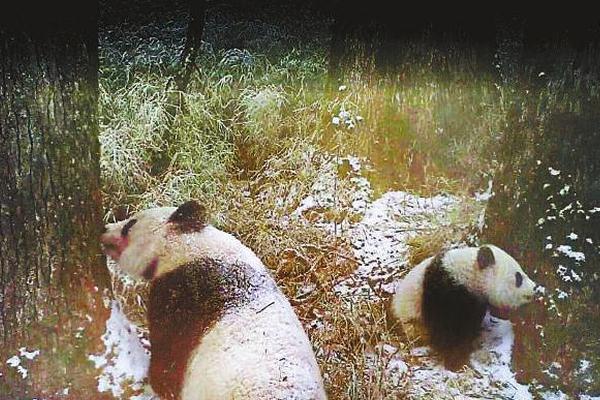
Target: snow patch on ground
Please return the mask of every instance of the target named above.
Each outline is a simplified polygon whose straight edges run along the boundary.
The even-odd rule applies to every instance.
[[[519,384],[510,368],[514,338],[511,322],[495,318],[488,313],[483,322],[483,329],[478,349],[471,356],[472,369],[456,372],[446,370],[434,356],[428,347],[414,348],[411,354],[417,362],[412,363],[409,370],[411,385],[409,389],[412,397],[417,398],[428,396],[435,398],[457,398],[461,399],[482,398],[507,398],[519,400],[527,400],[533,398],[526,385]]]
[[[20,347],[19,350],[19,355],[15,355],[9,358],[6,362],[6,364],[13,368],[16,368],[17,372],[21,375],[22,379],[26,379],[29,373],[28,369],[23,366],[22,362],[22,358],[31,361],[35,359],[40,353],[40,350],[28,351],[26,347]]]
[[[452,196],[442,195],[424,197],[401,191],[390,191],[373,201],[368,180],[361,175],[361,167],[356,158],[346,157],[351,161],[351,170],[354,174],[350,186],[359,184],[354,200],[351,209],[363,218],[354,223],[347,221],[334,227],[325,221],[313,219],[311,223],[338,235],[342,234],[349,238],[359,265],[353,273],[333,288],[340,297],[355,298],[360,295],[378,302],[381,294],[393,294],[396,280],[407,270],[409,245],[408,241],[415,236],[432,231],[441,225],[449,223],[449,213],[460,205],[460,199]],[[468,399],[473,398],[508,398],[520,400],[532,399],[528,386],[519,384],[511,370],[511,361],[514,336],[510,321],[497,319],[488,314],[485,318],[479,348],[471,357],[472,368],[459,372],[447,371],[427,346],[412,349],[409,361],[402,358],[393,343],[380,343],[374,352],[365,355],[374,372],[378,373],[383,361],[385,379],[400,385],[408,375],[409,391],[412,398]],[[311,193],[292,215],[301,218],[316,209],[341,206],[338,201],[340,187],[333,185],[335,175],[328,175],[317,182]],[[477,201],[486,201],[492,195],[490,183],[487,192],[477,197]]]
[[[149,365],[150,353],[147,349],[148,343],[144,343],[141,335],[137,327],[129,321],[122,311],[117,301],[111,301],[111,314],[106,323],[106,330],[102,337],[105,348],[104,354],[89,355],[89,359],[94,363],[96,368],[100,370],[98,378],[98,392],[109,392],[116,397],[122,396],[126,387],[134,391],[138,391],[142,389]]]
[[[349,235],[356,258],[360,263],[356,271],[349,277],[335,286],[334,290],[339,294],[366,295],[372,295],[374,290],[393,293],[395,280],[405,267],[409,248],[407,244],[408,239],[424,231],[434,229],[436,220],[439,224],[450,209],[457,204],[457,200],[453,197],[442,195],[426,198],[400,191],[386,193],[378,199],[367,206],[362,221],[352,227]]]

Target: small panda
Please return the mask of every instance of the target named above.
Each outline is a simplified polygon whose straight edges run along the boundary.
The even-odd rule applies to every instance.
[[[198,202],[190,201],[177,208],[169,207],[145,210],[124,221],[107,225],[101,240],[105,253],[119,263],[120,268],[133,276],[151,281],[148,308],[148,316],[151,351],[149,379],[153,391],[163,399],[199,400],[206,399],[326,399],[321,377],[309,340],[291,306],[263,264],[252,251],[232,236],[208,224],[204,208]]]
[[[474,342],[481,330],[482,321],[489,306],[496,312],[505,313],[531,301],[534,295],[535,283],[525,274],[520,266],[509,254],[494,245],[485,245],[478,248],[472,247],[452,249],[425,260],[412,269],[397,285],[391,304],[392,313],[401,323],[409,340],[420,338],[429,342],[432,347],[442,358],[447,369],[456,370],[467,364],[474,347]]]

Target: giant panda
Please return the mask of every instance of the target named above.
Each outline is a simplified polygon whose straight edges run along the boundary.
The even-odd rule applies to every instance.
[[[474,342],[480,333],[483,319],[489,307],[497,314],[505,316],[507,312],[533,300],[535,284],[523,271],[517,261],[504,251],[494,245],[485,245],[478,248],[470,247],[452,249],[438,254],[423,261],[411,270],[397,285],[391,304],[391,312],[400,322],[405,333],[409,340],[421,339],[429,343],[434,350],[441,356],[447,369],[456,370],[467,364],[474,347]]]
[[[263,264],[253,252],[234,237],[208,224],[204,208],[194,200],[177,207],[154,208],[139,212],[127,220],[107,225],[101,240],[105,253],[119,263],[120,268],[135,277],[151,281],[147,313],[151,348],[149,381],[153,391],[163,399],[201,400],[206,399],[326,399],[321,377],[309,340],[291,306]]]

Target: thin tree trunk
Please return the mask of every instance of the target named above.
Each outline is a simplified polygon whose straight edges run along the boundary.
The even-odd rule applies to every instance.
[[[60,29],[51,23],[38,32],[22,32],[10,27],[0,28],[0,344],[0,398],[44,397],[53,398],[61,393],[69,398],[95,398],[95,372],[88,358],[89,354],[96,353],[108,313],[102,301],[110,282],[106,265],[100,251],[98,237],[102,229],[97,108],[98,85],[97,28],[94,10],[91,14]],[[8,358],[18,354],[22,346],[28,351],[40,350],[39,355],[32,360],[20,356],[20,366],[27,369],[27,376],[5,362]],[[42,15],[29,21],[33,25],[44,20]]]
[[[176,79],[177,89],[182,92],[186,90],[193,70],[196,66],[195,62],[200,50],[205,24],[206,4],[206,0],[188,0],[189,4],[188,8],[190,13],[185,45],[184,49],[182,53],[180,62],[181,66],[181,70]]]
[[[205,25],[206,4],[206,0],[188,0],[189,20],[184,48],[180,57],[179,68],[174,74],[173,78],[168,81],[167,88],[169,88],[174,84],[176,91],[170,91],[166,110],[168,117],[168,126],[171,126],[180,112],[186,113],[186,105],[182,94],[187,90],[194,69],[197,68],[196,61],[198,55],[200,51],[201,43]],[[173,137],[171,129],[166,129],[163,134],[166,146],[155,153],[152,159],[152,173],[155,175],[161,175],[169,166],[171,159],[169,149],[173,141]]]

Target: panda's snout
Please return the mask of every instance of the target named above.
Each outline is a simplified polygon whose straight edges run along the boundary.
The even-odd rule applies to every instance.
[[[127,246],[127,238],[119,235],[117,237],[109,232],[105,232],[105,233],[101,235],[100,240],[104,253],[111,258],[116,261],[118,261],[121,255]]]

